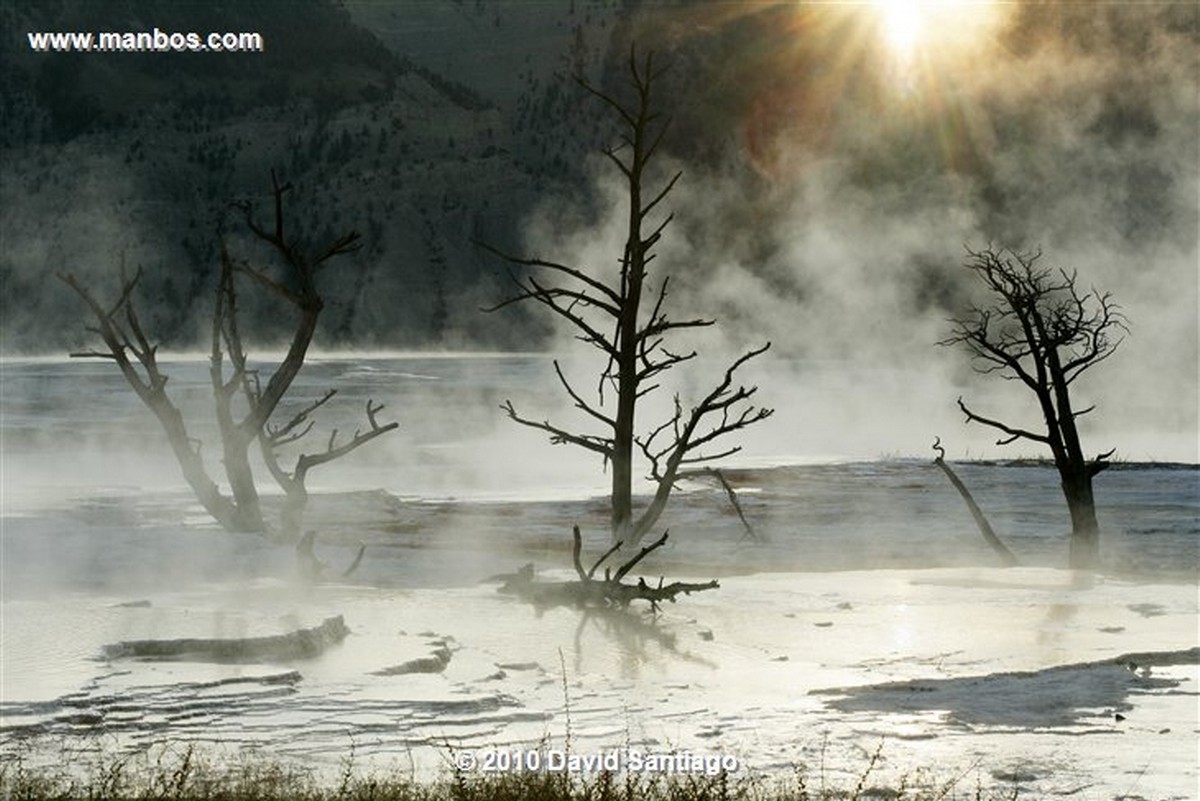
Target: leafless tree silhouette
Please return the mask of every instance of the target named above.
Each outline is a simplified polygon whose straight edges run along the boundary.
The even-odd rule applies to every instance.
[[[382,407],[367,401],[368,428],[339,445],[335,429],[321,452],[300,455],[290,473],[279,465],[279,448],[302,439],[312,428],[311,414],[336,394],[332,389],[279,426],[269,423],[302,367],[324,305],[315,278],[330,261],[358,249],[359,234],[351,231],[309,252],[285,231],[284,198],[292,185],[280,183],[272,173],[273,224],[268,230],[257,222],[251,204],[238,204],[249,230],[278,255],[283,275],[233,259],[221,238],[221,262],[211,326],[209,373],[221,446],[221,463],[230,488],[227,496],[213,480],[203,458],[201,442],[190,434],[183,414],[167,392],[168,376],[162,372],[157,356],[158,347],[143,330],[133,298],[141,273],[140,269],[131,277],[122,271],[118,299],[105,305],[71,273],[58,276],[86,302],[96,322],[87,329],[101,337],[104,348],[72,353],[73,357],[113,360],[134,392],[159,420],[186,480],[205,510],[228,531],[261,532],[267,530],[248,450],[257,441],[270,472],[286,494],[281,532],[285,538],[295,538],[307,496],[304,483],[309,469],[340,457],[397,427],[397,423],[380,424],[375,417]],[[239,327],[236,275],[246,276],[295,307],[297,314],[289,348],[263,386],[260,370],[250,367]]]
[[[969,421],[994,428],[1004,434],[996,443],[1002,445],[1022,440],[1044,444],[1051,449],[1071,518],[1070,563],[1073,568],[1093,568],[1099,561],[1099,534],[1093,494],[1093,477],[1109,466],[1112,449],[1089,461],[1084,455],[1076,420],[1094,409],[1094,405],[1077,411],[1071,396],[1072,385],[1084,372],[1112,356],[1128,331],[1126,319],[1109,293],[1079,291],[1076,272],[1039,266],[1041,254],[989,249],[968,252],[965,267],[978,277],[996,299],[992,306],[972,308],[965,316],[953,320],[952,335],[939,344],[965,347],[973,358],[976,371],[1022,382],[1035,396],[1044,426],[1039,429],[1024,428],[979,414],[959,398],[957,403]]]
[[[585,393],[568,379],[557,359],[554,367],[563,390],[592,426],[588,431],[528,417],[507,400],[503,407],[513,421],[548,433],[552,443],[573,445],[598,454],[611,469],[611,540],[635,546],[657,522],[682,471],[737,453],[741,446],[714,446],[715,441],[771,416],[773,410],[751,405],[757,388],[736,384],[734,375],[740,367],[769,348],[769,343],[744,353],[731,364],[715,387],[691,407],[675,394],[672,414],[658,425],[641,431],[635,426],[639,404],[659,388],[664,373],[695,358],[698,353],[672,350],[667,340],[674,331],[712,326],[710,319],[673,319],[666,310],[670,276],[654,281],[649,268],[655,257],[653,250],[673,217],[658,211],[682,175],[676,173],[656,189],[646,189],[647,168],[657,154],[668,124],[656,110],[652,89],[663,72],[655,67],[652,53],[641,59],[631,50],[629,68],[632,102],[624,102],[579,80],[583,88],[614,113],[621,126],[620,144],[602,151],[624,179],[628,204],[626,239],[618,273],[610,277],[594,275],[579,267],[539,258],[522,258],[487,248],[509,262],[527,269],[518,281],[519,292],[490,310],[532,300],[568,322],[578,339],[599,350],[604,361],[594,393]],[[649,503],[635,514],[633,488],[635,448],[647,462],[656,489]]]

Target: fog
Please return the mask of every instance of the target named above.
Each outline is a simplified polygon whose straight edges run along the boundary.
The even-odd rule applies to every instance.
[[[592,391],[606,360],[538,306],[476,311],[506,298],[502,262],[447,292],[460,324],[408,351],[373,348],[385,320],[346,324],[351,305],[334,301],[296,383],[274,416],[276,424],[334,388],[307,440],[289,448],[284,464],[364,427],[368,399],[401,428],[310,474],[305,530],[314,530],[327,581],[305,582],[291,542],[223,531],[196,504],[157,424],[109,361],[7,355],[0,362],[0,585],[4,607],[3,731],[76,734],[87,709],[122,748],[144,748],[151,737],[218,738],[303,760],[343,753],[348,737],[366,758],[437,761],[431,743],[495,744],[548,742],[570,674],[576,741],[605,748],[634,729],[649,742],[736,749],[764,771],[825,757],[826,742],[795,745],[799,714],[831,744],[831,775],[859,777],[846,757],[870,737],[898,742],[905,769],[986,752],[993,778],[1035,763],[1032,793],[1074,793],[1074,769],[1121,709],[1176,763],[1148,772],[1125,738],[1108,738],[1119,778],[1146,773],[1168,791],[1194,781],[1195,671],[1181,647],[1194,645],[1200,445],[1200,151],[1200,12],[1195,5],[987,4],[988,16],[917,55],[886,51],[874,3],[630,3],[590,77],[608,93],[623,94],[630,42],[652,40],[665,72],[658,96],[671,126],[648,186],[684,174],[661,211],[673,214],[650,269],[650,296],[670,276],[669,316],[716,320],[666,343],[673,352],[698,351],[638,407],[642,433],[710,391],[736,357],[769,341],[772,349],[737,373],[772,417],[713,445],[740,449],[718,463],[739,494],[749,532],[715,481],[682,481],[658,527],[672,538],[641,565],[648,577],[720,579],[722,587],[643,618],[640,608],[610,624],[578,609],[536,609],[481,582],[533,562],[540,580],[571,578],[571,526],[583,528],[585,563],[609,548],[609,474],[600,458],[509,420],[500,405],[510,400],[525,418],[590,430],[554,376],[554,360],[580,390]],[[49,265],[103,288],[119,264],[157,274],[136,296],[147,329],[180,351],[159,353],[169,388],[218,483],[224,484],[205,353],[208,305],[177,300],[211,297],[211,271],[164,273],[182,247],[148,210],[180,187],[136,176],[96,141],[63,144],[55,157],[78,165],[70,191],[37,193],[5,181],[5,285],[46,287],[13,314],[33,324],[51,316],[79,347],[92,347],[79,300],[45,274]],[[1114,467],[1095,480],[1104,565],[1096,574],[1066,570],[1070,521],[1049,453],[1028,443],[998,446],[992,429],[964,423],[959,396],[982,414],[1036,431],[1038,408],[1020,383],[977,373],[963,350],[940,346],[957,314],[991,302],[962,266],[966,247],[1044,251],[1043,264],[1078,271],[1080,286],[1111,293],[1130,325],[1121,347],[1072,386],[1075,407],[1098,406],[1079,421],[1088,457],[1115,448]],[[537,201],[455,211],[446,219],[463,241],[438,256],[468,275],[467,241],[501,228],[525,253],[616,278],[624,241],[625,191],[607,159],[597,153],[573,167],[584,179],[539,180]],[[97,658],[114,641],[281,634],[342,613],[354,636],[317,659],[247,665]],[[247,350],[264,377],[281,355],[291,310],[246,290]],[[930,462],[937,437],[1022,567],[1001,571],[954,489]],[[434,316],[429,288],[398,268],[374,286],[364,276],[391,268],[379,251],[361,255],[358,291]],[[936,673],[951,716],[909,714],[878,681],[921,681]],[[1025,671],[1040,683],[1000,729],[973,692],[978,679],[1007,699]],[[424,206],[395,213],[385,241],[437,239]],[[1114,660],[1137,649],[1158,654],[1154,683],[1136,684]],[[1075,706],[1061,707],[1053,666],[1079,662]],[[447,654],[438,675],[410,676],[395,668],[438,648]],[[282,498],[253,457],[271,524]],[[239,176],[229,185],[261,201],[260,176]],[[259,257],[262,245],[229,231],[232,249]],[[338,575],[363,545],[367,556],[353,577]],[[611,128],[576,134],[611,144]],[[651,486],[635,465],[640,503]],[[445,186],[427,192],[446,210]],[[35,218],[45,227],[8,236]]]
[[[787,444],[774,450],[811,457],[924,456],[938,434],[956,456],[1039,456],[1033,449],[993,449],[988,432],[964,427],[954,402],[960,394],[991,416],[1035,423],[1023,395],[971,371],[965,352],[936,346],[969,303],[987,303],[961,266],[965,246],[1044,250],[1044,264],[1078,271],[1080,285],[1112,293],[1132,328],[1117,354],[1078,382],[1078,405],[1098,404],[1086,424],[1085,444],[1125,459],[1196,461],[1200,375],[1197,258],[1198,201],[1196,8],[1183,4],[1091,9],[1057,4],[981,6],[976,24],[931,29],[924,51],[907,61],[884,48],[880,17],[868,4],[754,4],[743,7],[696,3],[640,6],[613,33],[593,79],[609,92],[624,92],[629,43],[651,42],[667,73],[662,80],[662,112],[672,120],[655,180],[681,169],[684,177],[666,204],[676,217],[660,244],[651,280],[671,275],[674,317],[712,317],[718,326],[697,336],[696,347],[711,361],[678,372],[683,387],[703,391],[737,353],[770,340],[770,367],[745,371],[777,416],[747,436],[746,459],[756,439]],[[81,331],[78,300],[45,273],[66,269],[101,289],[119,264],[148,271],[140,307],[148,327],[171,344],[204,342],[206,301],[178,309],[179,297],[207,298],[211,271],[175,272],[177,231],[157,228],[156,205],[183,201],[171,181],[131,171],[120,147],[70,141],[53,158],[75,164],[69,195],[6,181],[4,206],[18,209],[5,232],[6,279],[14,289],[41,282],[36,302],[11,311],[34,325],[72,309],[57,330]],[[520,225],[527,252],[613,274],[621,252],[623,196],[608,160],[596,155],[582,168],[592,184],[569,192],[551,183]],[[452,287],[455,319],[473,320],[442,338],[442,350],[512,343],[518,331],[547,333],[547,340],[525,342],[578,363],[580,377],[596,369],[565,328],[527,308],[484,315],[476,307],[505,297],[502,282]],[[263,327],[276,347],[282,333],[270,323],[288,311],[247,291],[242,302],[248,325]],[[233,249],[254,254],[229,212],[202,202],[202,232],[223,216]],[[318,347],[346,347],[328,333],[347,327],[342,301],[328,312]],[[529,409],[559,419],[564,411],[552,385]],[[237,175],[231,185],[238,196],[262,197],[259,175]],[[313,200],[306,185],[295,195],[299,214],[311,216]],[[504,214],[480,210],[474,226],[504,225]],[[599,145],[613,142],[611,128],[579,134]],[[497,410],[484,403],[479,424],[492,426]],[[40,219],[37,237],[23,229]]]
[[[725,441],[742,449],[721,463],[731,469],[928,457],[938,436],[952,459],[1047,458],[1027,443],[998,447],[988,428],[966,424],[954,401],[962,395],[981,413],[1036,429],[1037,411],[1019,385],[974,373],[965,352],[936,345],[968,305],[989,303],[960,266],[967,246],[1043,250],[1045,264],[1078,270],[1080,285],[1111,293],[1131,325],[1117,352],[1074,385],[1076,405],[1099,407],[1080,421],[1090,455],[1116,447],[1116,460],[1199,462],[1197,319],[1198,124],[1195,8],[1106,8],[1100,15],[1058,5],[992,7],[987,19],[933,53],[905,61],[881,45],[880,21],[866,6],[643,6],[615,31],[595,82],[622,96],[628,47],[654,29],[659,63],[667,66],[658,97],[672,124],[649,185],[684,174],[662,210],[674,214],[652,265],[651,283],[672,278],[668,308],[675,319],[712,318],[714,327],[685,332],[670,347],[702,354],[673,372],[639,412],[642,432],[669,416],[673,392],[687,405],[709,390],[736,356],[769,340],[773,348],[738,374],[774,416]],[[455,358],[453,334],[436,354],[355,353],[321,338],[277,421],[330,387],[341,394],[318,414],[309,449],[338,427],[343,437],[362,424],[367,398],[387,404],[380,419],[399,421],[401,430],[312,475],[314,493],[381,488],[404,501],[587,501],[605,495],[609,479],[599,459],[508,421],[499,404],[510,398],[524,416],[587,428],[554,379],[549,360],[556,357],[577,387],[593,387],[603,360],[556,321],[543,320],[542,356],[515,363],[503,356]],[[87,388],[75,404],[64,402],[54,371],[5,380],[5,504],[8,511],[55,502],[56,494],[179,492],[181,480],[157,430],[108,363],[64,367]],[[21,211],[48,221],[42,236],[14,238],[5,255],[14,264],[57,264],[101,285],[116,263],[158,269],[162,231],[106,198],[149,192],[151,205],[166,196],[126,170],[116,155],[68,142],[58,156],[79,161],[69,209],[55,215],[56,194],[33,192]],[[624,191],[607,159],[595,153],[582,168],[590,183],[569,192],[553,184],[520,223],[525,252],[614,275],[623,243]],[[203,361],[170,359],[171,388],[216,469],[218,461]],[[180,322],[147,291],[138,297],[147,326],[173,341],[204,341],[204,303]],[[284,318],[288,310],[245,293],[243,312],[250,321]],[[496,332],[538,316],[508,309],[479,317]],[[266,362],[280,343],[270,336],[249,343],[251,355]],[[256,252],[244,235],[229,233],[235,251]],[[610,128],[589,132],[602,145],[614,141]],[[497,303],[508,289],[490,285],[484,294]]]
[[[599,459],[581,449],[550,444],[543,433],[511,423],[499,407],[506,398],[534,419],[572,419],[555,394],[550,356],[542,355],[318,355],[312,358],[280,411],[281,419],[334,386],[339,392],[318,414],[309,439],[288,448],[285,467],[300,453],[322,450],[333,428],[344,438],[362,425],[366,399],[385,404],[379,422],[399,421],[401,428],[310,474],[312,496],[304,527],[319,532],[319,549],[330,565],[348,565],[359,542],[370,544],[362,581],[468,584],[531,559],[547,567],[565,567],[571,525],[581,524],[590,553],[607,547],[609,476]],[[940,421],[922,411],[923,386],[907,371],[770,358],[748,369],[746,377],[767,392],[788,385],[793,392],[772,418],[729,441],[744,450],[719,462],[739,490],[745,513],[766,544],[752,544],[716,481],[685,481],[660,525],[677,539],[655,564],[676,566],[687,574],[717,565],[738,571],[992,562],[956,494],[930,462],[933,435],[961,449],[963,458],[990,457],[987,438],[977,453],[953,414]],[[270,539],[223,534],[194,501],[157,425],[109,364],[32,360],[4,363],[5,404],[2,485],[6,519],[6,575],[24,587],[62,587],[62,580],[156,586],[181,580],[205,563],[204,574],[292,575],[291,548]],[[1097,494],[1110,562],[1121,569],[1172,569],[1171,549],[1195,548],[1186,509],[1198,502],[1193,471],[1140,469],[1107,473],[1097,483]],[[968,481],[1006,539],[1032,564],[1062,564],[1068,522],[1053,468],[1043,464],[1020,468],[964,467]],[[164,369],[214,478],[224,485],[204,360],[164,361]],[[880,389],[899,410],[915,410],[898,425],[863,415],[854,399],[864,385]],[[254,457],[269,524],[275,525],[280,493]],[[692,365],[697,385],[680,384],[688,396],[725,365],[702,358]],[[666,413],[659,403],[646,409],[646,420]],[[638,469],[637,491],[650,490]],[[73,544],[57,546],[60,529]],[[196,559],[178,557],[194,547]]]
[[[1002,6],[981,38],[899,70],[875,42],[869,7],[752,7],[736,12],[699,5],[644,13],[632,28],[667,30],[671,47],[655,54],[667,67],[659,108],[674,125],[650,188],[680,169],[684,176],[663,207],[676,216],[658,247],[651,282],[670,276],[674,318],[711,317],[719,324],[699,346],[717,362],[767,340],[783,364],[764,369],[760,402],[780,407],[767,438],[808,454],[921,455],[937,433],[956,455],[1044,456],[1019,444],[996,451],[987,432],[964,430],[954,400],[961,395],[996,417],[1037,422],[1028,398],[995,378],[975,375],[964,351],[936,346],[970,304],[991,304],[961,267],[966,247],[1043,251],[1043,265],[1077,271],[1081,288],[1111,293],[1131,325],[1114,358],[1092,369],[1074,388],[1081,405],[1098,403],[1096,415],[1085,419],[1085,443],[1099,452],[1116,445],[1120,459],[1198,460],[1198,208],[1196,11],[1179,7],[1105,7],[1103,12],[1055,6]],[[525,227],[528,253],[614,274],[621,251],[626,203],[619,175],[606,159],[596,158],[591,194],[547,198]],[[614,56],[605,89],[628,97],[627,76]],[[851,53],[835,65],[814,63],[834,50]],[[575,332],[560,327],[563,352],[587,351],[566,341]],[[818,112],[829,129],[817,134],[805,115]],[[822,44],[802,38],[807,30],[828,31]],[[710,383],[721,375],[708,364]]]

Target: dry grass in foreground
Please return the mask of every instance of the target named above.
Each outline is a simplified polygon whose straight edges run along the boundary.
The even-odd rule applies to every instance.
[[[81,775],[71,772],[67,758],[52,767],[33,767],[20,758],[0,766],[0,799],[6,801],[51,799],[213,801],[463,801],[641,801],[719,801],[737,799],[748,801],[817,801],[885,799],[912,801],[1011,801],[1019,796],[1017,786],[971,784],[964,776],[938,783],[920,774],[887,787],[871,782],[878,751],[851,785],[836,787],[799,766],[790,777],[735,775],[665,775],[530,773],[483,775],[448,768],[446,778],[425,783],[387,772],[359,773],[348,758],[338,779],[322,782],[311,769],[256,757],[217,763],[191,745],[124,757],[101,759]]]

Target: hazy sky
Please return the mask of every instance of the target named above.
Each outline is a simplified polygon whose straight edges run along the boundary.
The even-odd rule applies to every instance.
[[[776,354],[811,361],[850,362],[864,369],[821,396],[807,414],[849,432],[865,419],[882,428],[916,422],[959,436],[953,398],[964,393],[980,407],[1020,416],[1028,401],[1002,382],[972,376],[964,354],[933,346],[949,332],[948,317],[981,298],[961,267],[964,246],[1044,250],[1044,264],[1078,270],[1080,286],[1111,292],[1131,322],[1131,334],[1116,356],[1077,384],[1077,393],[1101,405],[1092,427],[1123,434],[1129,459],[1157,453],[1195,460],[1197,445],[1197,277],[1200,8],[1191,3],[1041,4],[961,3],[649,4],[629,27],[628,37],[667,43],[659,62],[670,65],[660,96],[672,123],[670,168],[685,172],[671,203],[676,219],[660,247],[659,273],[672,273],[678,309],[700,309],[721,319],[723,334],[738,348],[770,338]],[[552,198],[530,223],[528,239],[537,249],[588,264],[610,264],[619,250],[622,209],[604,225],[580,227],[561,198]],[[595,181],[609,209],[620,209],[621,188],[610,165],[598,158]],[[620,70],[609,68],[608,87],[620,92]],[[895,368],[913,372],[896,384]]]

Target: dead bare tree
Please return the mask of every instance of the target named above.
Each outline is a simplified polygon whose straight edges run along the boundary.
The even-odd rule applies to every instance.
[[[247,409],[254,410],[269,402],[272,384],[280,373],[275,370],[264,391],[257,371],[247,367],[247,357],[238,327],[235,273],[246,274],[299,309],[298,335],[303,330],[306,340],[300,348],[294,339],[285,364],[297,353],[298,364],[302,364],[323,304],[311,276],[328,259],[357,248],[357,234],[350,234],[335,241],[310,262],[284,239],[281,226],[282,196],[291,187],[279,185],[272,175],[276,212],[276,230],[268,232],[255,223],[251,206],[240,204],[249,228],[260,239],[268,243],[291,269],[292,275],[305,276],[291,288],[271,278],[269,274],[244,262],[235,263],[222,243],[221,254],[221,276],[213,322],[212,349],[214,364],[220,365],[222,351],[227,353],[233,370],[226,387],[240,387]],[[337,389],[329,389],[319,398],[307,404],[281,425],[271,425],[269,413],[260,425],[256,420],[254,437],[259,444],[264,464],[286,496],[281,516],[280,536],[290,540],[298,536],[308,499],[306,480],[311,469],[345,456],[373,439],[399,427],[397,422],[380,424],[375,415],[385,407],[368,399],[366,406],[367,430],[357,429],[349,440],[339,444],[337,428],[332,430],[323,450],[315,453],[300,453],[290,473],[281,464],[281,450],[304,439],[312,431],[315,421],[310,416],[336,395]],[[229,413],[229,405],[217,402],[218,421],[222,426],[222,441],[226,442],[225,429],[238,429]]]
[[[324,451],[313,455],[301,454],[290,474],[279,466],[278,447],[296,442],[312,429],[311,413],[334,396],[333,389],[276,428],[268,424],[302,367],[324,305],[315,278],[329,261],[358,249],[359,234],[351,231],[310,252],[285,233],[284,197],[292,185],[280,183],[272,172],[273,225],[269,230],[257,224],[251,204],[239,204],[250,232],[276,252],[285,275],[276,278],[271,271],[232,258],[221,239],[221,262],[211,326],[209,374],[221,447],[221,461],[230,494],[224,494],[209,473],[202,456],[201,442],[190,434],[181,411],[166,391],[168,376],[161,371],[157,358],[158,345],[151,342],[140,324],[133,298],[141,270],[130,279],[123,271],[118,299],[106,307],[71,273],[59,277],[83,298],[98,324],[87,328],[101,337],[105,349],[71,353],[72,357],[112,359],[136,394],[159,420],[186,480],[205,510],[228,531],[266,532],[258,490],[249,456],[250,445],[258,442],[270,472],[286,494],[282,533],[291,539],[299,532],[299,517],[306,499],[305,478],[309,469],[343,456],[370,440],[397,427],[396,422],[380,426],[375,415],[383,407],[367,402],[369,430],[338,446],[335,429]],[[240,274],[250,278],[296,308],[295,328],[287,351],[263,387],[258,369],[250,368],[239,327],[236,275]]]
[[[978,252],[969,250],[965,266],[981,280],[996,300],[990,307],[974,307],[964,316],[953,320],[953,333],[940,345],[965,347],[972,355],[976,371],[1022,382],[1036,397],[1044,428],[1038,431],[1006,423],[974,412],[960,397],[957,402],[969,422],[981,423],[1003,433],[998,446],[1024,440],[1050,447],[1072,521],[1068,562],[1076,569],[1091,569],[1099,562],[1099,535],[1092,484],[1093,478],[1107,467],[1115,448],[1089,461],[1085,457],[1075,420],[1096,408],[1074,409],[1070,387],[1080,375],[1113,354],[1128,331],[1125,318],[1109,293],[1079,291],[1076,272],[1038,266],[1041,254],[989,249]]]
[[[750,404],[758,388],[735,385],[734,375],[743,364],[769,349],[769,343],[737,357],[715,388],[689,409],[676,393],[673,414],[660,424],[639,434],[635,424],[639,403],[661,387],[662,374],[697,357],[697,352],[678,352],[668,347],[666,338],[674,331],[712,326],[712,319],[673,320],[665,310],[670,277],[665,275],[653,286],[648,268],[655,257],[653,250],[673,216],[653,216],[682,176],[677,172],[655,191],[647,190],[648,169],[659,148],[668,125],[654,109],[653,87],[662,73],[648,54],[641,62],[633,51],[628,62],[634,100],[627,104],[579,80],[581,86],[612,110],[623,127],[620,145],[602,151],[624,178],[629,202],[625,244],[618,274],[612,278],[595,277],[582,268],[540,258],[517,257],[487,248],[512,264],[529,269],[518,281],[520,292],[488,311],[527,301],[537,302],[568,322],[577,332],[576,338],[599,350],[605,359],[593,397],[586,396],[566,376],[558,360],[553,363],[561,387],[598,433],[570,429],[549,421],[525,417],[507,400],[502,407],[515,422],[549,433],[552,444],[571,444],[598,454],[611,469],[611,540],[634,546],[655,526],[682,471],[737,453],[741,446],[707,451],[714,441],[769,417],[773,411]],[[634,448],[647,460],[656,491],[648,504],[635,515],[633,506]],[[558,283],[545,282],[537,272],[548,272]]]

